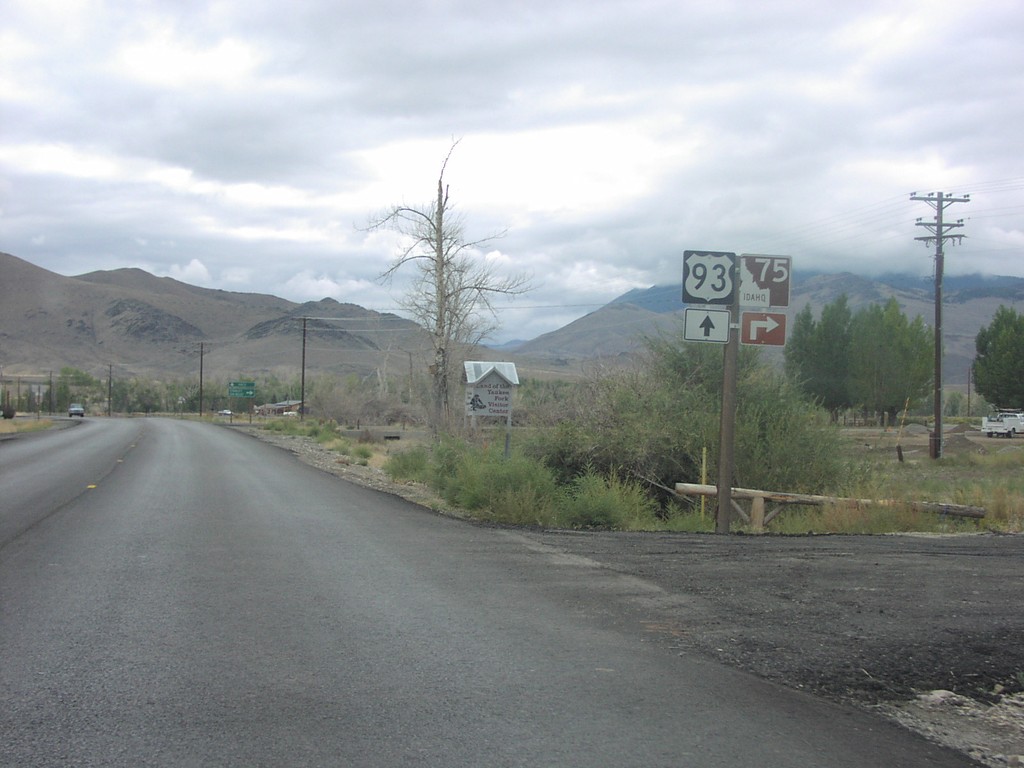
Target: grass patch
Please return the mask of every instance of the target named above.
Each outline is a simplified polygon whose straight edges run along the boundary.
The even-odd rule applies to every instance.
[[[981,507],[987,511],[983,519],[964,518],[915,509],[910,504],[852,506],[840,505],[821,507],[787,506],[769,526],[769,531],[781,533],[846,533],[869,534],[909,532],[950,533],[992,530],[1013,533],[1024,532],[1024,446],[1007,445],[994,439],[971,442],[959,434],[947,442],[955,448],[945,450],[940,460],[928,458],[927,447],[914,447],[906,452],[907,460],[898,462],[895,445],[898,437],[884,433],[866,441],[862,433],[847,433],[845,451],[858,466],[843,494],[852,498],[913,502],[933,502]]]
[[[294,418],[282,418],[268,421],[262,425],[263,429],[280,434],[313,439],[325,449],[349,458],[356,464],[368,467],[378,454],[379,443],[365,439],[366,432],[355,441],[343,435],[337,423],[332,420],[308,420],[300,421]]]
[[[46,430],[53,426],[53,420],[46,418],[16,418],[14,419],[0,419],[0,434],[7,434],[28,433]]]

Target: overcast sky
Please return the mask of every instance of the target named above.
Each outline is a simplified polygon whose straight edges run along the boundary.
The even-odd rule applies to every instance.
[[[500,311],[498,339],[531,338],[569,322],[632,288],[680,283],[685,248],[791,255],[795,271],[933,274],[932,250],[913,239],[928,233],[914,223],[935,213],[910,193],[971,194],[971,203],[950,206],[946,219],[964,218],[964,244],[947,249],[946,273],[980,272],[1024,276],[1024,8],[1020,0],[923,1],[620,0],[365,0],[148,0],[0,0],[0,249],[64,275],[130,266],[211,288],[275,294],[298,302],[327,296],[381,310],[395,310],[411,273],[388,285],[378,280],[401,246],[394,233],[365,231],[369,218],[395,204],[427,205],[452,140],[459,139],[445,176],[470,239],[508,230],[482,254],[500,274],[528,273],[535,289]]]

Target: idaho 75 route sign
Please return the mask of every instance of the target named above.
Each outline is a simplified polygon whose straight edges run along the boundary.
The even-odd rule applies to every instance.
[[[733,303],[736,286],[736,254],[731,252],[697,251],[685,250],[684,255],[683,284],[683,303],[714,305],[729,305]]]
[[[755,307],[788,307],[790,298],[791,268],[791,257],[756,254],[740,254],[739,261],[740,305]]]

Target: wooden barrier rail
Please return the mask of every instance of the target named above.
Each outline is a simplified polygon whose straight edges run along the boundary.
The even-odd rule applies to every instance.
[[[985,517],[986,509],[981,507],[935,502],[909,501],[890,499],[862,499],[733,488],[731,492],[733,509],[756,531],[763,531],[765,525],[775,518],[781,510],[773,510],[766,514],[765,505],[767,501],[782,505],[793,504],[822,506],[828,505],[864,507],[869,506],[894,507],[902,506],[917,510],[947,515],[980,519]],[[717,497],[717,486],[704,484],[676,483],[674,493],[681,496],[694,495]],[[737,499],[751,500],[751,511],[749,516],[737,503]]]

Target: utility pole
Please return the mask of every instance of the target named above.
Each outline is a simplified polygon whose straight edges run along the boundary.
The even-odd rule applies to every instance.
[[[969,365],[967,371],[967,417],[971,417],[971,394],[973,379],[973,365]]]
[[[305,384],[306,370],[306,353],[307,325],[308,317],[302,317],[302,345],[301,368],[301,385],[299,415],[299,420],[303,421],[306,408]]]
[[[935,320],[934,324],[935,342],[934,405],[934,430],[929,437],[930,458],[939,459],[942,454],[942,350],[943,344],[942,321],[942,284],[944,268],[944,242],[949,240],[959,244],[965,235],[959,234],[946,234],[950,230],[963,227],[963,219],[953,222],[944,222],[944,210],[954,203],[965,203],[970,201],[969,195],[957,197],[941,192],[919,195],[915,192],[911,194],[910,200],[926,202],[935,210],[935,220],[926,222],[918,218],[915,225],[923,227],[932,234],[914,238],[926,245],[935,244]]]
[[[200,342],[200,360],[199,383],[199,417],[202,418],[203,411],[204,387],[204,381],[203,366],[205,347],[204,342]]]

